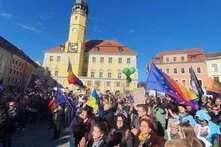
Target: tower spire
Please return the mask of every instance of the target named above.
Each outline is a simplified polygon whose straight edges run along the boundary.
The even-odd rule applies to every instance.
[[[88,14],[88,7],[87,0],[76,0],[72,10],[72,12],[79,10],[83,11],[83,13],[84,11],[87,16]]]

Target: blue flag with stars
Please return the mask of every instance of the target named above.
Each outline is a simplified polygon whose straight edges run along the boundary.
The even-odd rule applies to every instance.
[[[172,97],[173,97],[179,100],[179,101],[183,101],[183,99],[172,86],[168,80],[166,78],[163,72],[159,69],[152,63],[151,66],[147,80],[147,89],[151,90],[155,90],[163,92],[167,94]]]

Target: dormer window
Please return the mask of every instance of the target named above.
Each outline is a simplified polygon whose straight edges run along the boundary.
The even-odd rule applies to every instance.
[[[159,63],[160,61],[160,59],[158,58],[156,58],[156,63]]]
[[[99,51],[99,47],[95,47],[95,49],[94,50],[98,52]]]
[[[121,52],[123,52],[123,47],[118,47],[118,51]]]
[[[64,51],[64,45],[60,45],[60,51]]]
[[[196,55],[194,55],[191,57],[194,62],[196,59]]]

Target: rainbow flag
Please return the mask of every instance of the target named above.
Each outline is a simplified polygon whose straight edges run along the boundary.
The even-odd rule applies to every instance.
[[[72,67],[71,62],[69,57],[68,66],[68,70],[67,68],[68,76],[67,77],[69,84],[74,84],[78,86],[83,89],[87,88],[86,87],[78,77],[74,74],[72,70]]]
[[[187,89],[182,85],[179,83],[178,83],[171,78],[166,74],[159,69],[152,63],[147,80],[147,88],[151,90],[155,90],[163,92],[180,101],[180,102],[184,102],[188,105],[192,106],[193,108],[198,109],[198,103],[195,102],[199,99],[194,92],[191,91]]]
[[[103,108],[100,103],[99,96],[96,91],[95,89],[94,89],[90,97],[90,99],[86,102],[86,106],[87,105],[97,110],[98,110],[99,114],[99,117],[103,117],[104,116],[104,112]]]
[[[209,77],[207,86],[207,90],[213,92],[218,93],[216,94],[221,94],[221,83],[217,80],[212,79],[214,78]]]

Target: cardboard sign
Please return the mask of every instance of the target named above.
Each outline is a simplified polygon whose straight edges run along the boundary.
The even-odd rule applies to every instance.
[[[131,92],[132,97],[133,95],[134,103],[135,105],[140,104],[145,104],[145,89],[142,87],[136,89],[132,91]]]

